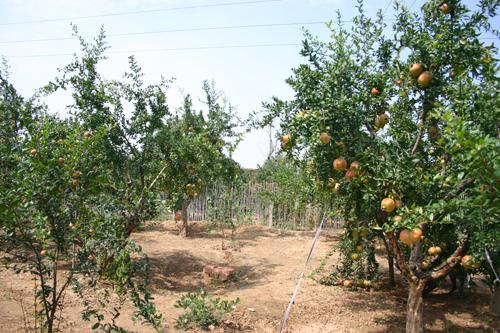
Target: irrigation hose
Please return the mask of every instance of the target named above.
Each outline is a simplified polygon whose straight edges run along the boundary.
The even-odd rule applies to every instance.
[[[490,257],[488,250],[485,247],[485,252],[486,258],[496,278],[493,284],[500,283],[500,278],[497,273]]]
[[[317,229],[314,237],[307,257],[305,263],[304,268],[303,268],[289,303],[284,314],[283,320],[281,322],[278,333],[283,333],[286,328],[287,322],[289,316],[296,296],[298,292],[299,287],[303,278],[305,271],[312,256],[313,251],[317,241],[319,238],[322,228],[323,224],[325,220],[326,213],[324,213],[320,223]]]

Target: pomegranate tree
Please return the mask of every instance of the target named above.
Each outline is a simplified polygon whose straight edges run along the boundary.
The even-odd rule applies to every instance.
[[[374,19],[367,18],[362,8],[362,1],[358,1],[359,13],[350,29],[339,23],[330,25],[332,40],[323,43],[307,33],[301,54],[307,58],[307,62],[298,66],[287,81],[295,91],[294,100],[282,101],[277,98],[268,106],[266,119],[280,118],[282,133],[289,133],[295,139],[285,152],[292,158],[311,162],[314,167],[314,181],[323,185],[326,192],[335,184],[331,196],[346,221],[346,230],[341,247],[342,263],[332,274],[335,283],[350,287],[374,276],[370,267],[374,267],[373,240],[379,237],[385,244],[390,272],[390,281],[394,282],[394,259],[408,286],[408,296],[406,332],[413,333],[423,332],[423,292],[426,285],[445,276],[468,255],[463,265],[466,269],[487,272],[485,248],[491,252],[497,267],[500,236],[499,156],[497,50],[494,44],[487,44],[480,36],[486,32],[495,34],[488,22],[498,9],[498,2],[483,0],[474,12],[457,0],[447,2],[428,0],[417,14],[395,2],[396,17],[392,26],[387,28],[381,15]],[[316,135],[328,127],[331,140],[343,145],[318,145]],[[356,161],[355,176],[347,166]],[[305,110],[309,117],[296,117]]]

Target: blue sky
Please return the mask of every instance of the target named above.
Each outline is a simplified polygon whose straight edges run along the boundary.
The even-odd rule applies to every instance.
[[[336,10],[340,11],[344,19],[349,19],[355,15],[354,1],[340,0],[269,0],[253,3],[248,0],[85,0],[64,1],[60,0],[0,0],[0,55],[5,55],[11,68],[11,80],[23,95],[27,96],[56,76],[56,70],[72,60],[72,56],[14,57],[23,56],[75,53],[79,48],[77,39],[23,43],[4,43],[18,40],[71,37],[70,21],[75,23],[83,35],[95,35],[102,24],[108,34],[244,25],[302,22],[325,22],[336,17]],[[127,67],[127,56],[134,54],[144,70],[146,82],[157,82],[161,76],[176,78],[169,95],[171,107],[180,107],[181,95],[188,93],[195,97],[200,96],[202,80],[215,80],[217,87],[223,90],[242,118],[246,118],[250,112],[260,110],[261,103],[274,95],[284,98],[291,97],[293,93],[284,81],[291,73],[291,69],[303,61],[299,55],[300,45],[262,47],[139,52],[137,50],[268,44],[300,44],[303,37],[301,25],[288,26],[176,32],[125,36],[109,36],[110,52],[132,51],[120,53],[110,53],[108,60],[102,63],[101,70],[107,79],[120,78]],[[248,134],[233,157],[244,167],[255,167],[264,161],[268,153],[269,139],[265,131],[255,131]],[[9,24],[44,19],[88,16],[179,7],[192,7],[183,9],[135,14],[21,24]],[[70,101],[68,96],[54,95],[47,102],[52,112],[65,113],[65,107]],[[373,15],[379,9],[385,10],[391,0],[365,0],[365,7],[368,14]],[[324,39],[328,39],[328,31],[323,24],[305,25],[308,30]],[[425,0],[406,0],[416,11]],[[466,0],[468,6],[475,6],[479,1]],[[390,17],[393,12],[391,5],[385,14]],[[497,17],[494,26],[499,26]]]

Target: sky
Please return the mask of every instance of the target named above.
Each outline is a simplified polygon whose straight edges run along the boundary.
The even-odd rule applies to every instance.
[[[158,83],[161,77],[175,78],[168,95],[170,107],[180,107],[183,95],[190,94],[197,101],[202,95],[202,80],[214,80],[218,89],[224,92],[230,103],[235,106],[240,118],[246,119],[250,113],[261,110],[262,103],[275,96],[285,99],[293,97],[293,92],[285,83],[292,69],[305,61],[299,54],[304,28],[324,40],[328,39],[328,30],[323,22],[336,18],[338,10],[347,21],[356,14],[355,1],[345,0],[84,0],[0,0],[0,56],[5,56],[10,67],[10,80],[22,95],[29,96],[56,76],[57,70],[72,60],[79,47],[77,39],[72,37],[71,23],[75,24],[82,35],[90,38],[98,33],[101,26],[105,28],[109,45],[108,58],[100,65],[101,72],[106,79],[120,79],[128,67],[128,56],[134,55],[144,71],[146,83]],[[253,168],[263,164],[269,153],[269,134],[264,130],[254,130],[246,135],[232,157],[244,167]],[[367,14],[373,16],[380,8],[390,19],[393,13],[392,0],[364,0]],[[59,94],[49,97],[46,102],[51,112],[66,114],[65,106],[71,103],[70,97]],[[416,11],[425,0],[407,0],[409,6]],[[465,0],[466,5],[473,8],[479,1]],[[495,17],[494,26],[499,29],[499,20]],[[59,40],[31,41],[54,38]]]

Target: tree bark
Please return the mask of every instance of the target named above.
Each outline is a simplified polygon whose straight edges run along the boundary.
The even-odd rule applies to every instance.
[[[387,256],[389,271],[389,282],[390,286],[395,286],[396,282],[395,283],[394,264],[394,258],[392,254],[392,252],[389,247],[387,247],[388,253],[388,258]]]
[[[425,282],[420,281],[417,283],[410,283],[409,293],[408,297],[407,308],[406,333],[424,333],[423,314],[423,291],[425,286]]]
[[[392,250],[386,240],[385,235],[382,235],[382,239],[387,253],[387,257],[389,272],[389,282],[390,286],[395,286],[395,282],[394,265],[394,256]]]
[[[189,205],[189,201],[188,200],[184,200],[186,201],[183,201],[181,210],[182,218],[182,225],[180,231],[180,236],[184,237],[188,237],[189,235],[188,216],[188,212],[187,210]]]
[[[500,316],[500,283],[496,282],[494,285],[493,290],[492,300],[490,309],[492,313],[496,316]]]
[[[389,272],[389,282],[390,286],[395,286],[394,262],[394,253],[389,244],[386,236],[383,232],[380,239],[382,239],[387,253],[387,257]],[[379,226],[382,227],[384,223],[387,218],[387,213],[380,211],[379,210],[376,214],[376,220]]]

